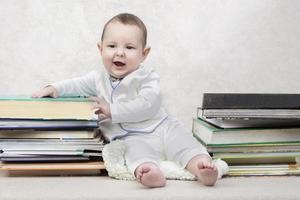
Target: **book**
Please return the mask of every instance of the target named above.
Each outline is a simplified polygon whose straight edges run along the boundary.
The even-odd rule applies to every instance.
[[[1,130],[0,128],[0,138],[14,138],[23,139],[27,138],[28,139],[32,139],[37,138],[35,139],[42,138],[79,138],[94,138],[97,136],[98,132],[97,130],[89,129],[91,130],[87,129],[79,130],[81,129],[75,130],[29,130],[31,129],[23,130]],[[1,145],[1,140],[0,143]]]
[[[229,166],[229,171],[227,175],[228,176],[270,176],[295,175],[300,175],[300,166],[296,164],[258,164],[256,165],[241,165]]]
[[[203,98],[202,107],[198,107],[197,112],[197,117],[201,118],[219,127],[224,128],[256,127],[300,127],[300,104],[298,98],[300,101],[300,94],[269,94],[247,93],[204,93]]]
[[[247,117],[243,118],[235,117],[228,117],[208,118],[204,117],[198,114],[198,118],[219,128],[225,128],[223,129],[230,128],[271,128],[296,127],[300,127],[300,119],[298,118],[283,119],[275,118],[251,118]]]
[[[258,128],[222,129],[212,125],[199,118],[195,118],[193,121],[193,129],[192,127],[193,134],[199,141],[206,145],[213,145],[218,146],[216,145],[233,144],[257,144],[280,143],[300,143],[300,128]]]
[[[54,155],[56,156],[52,156],[46,155],[48,156],[29,156],[25,157],[23,156],[15,157],[17,156],[7,157],[0,157],[0,161],[5,162],[60,162],[83,161],[88,161],[90,160],[89,157],[83,156],[69,156],[71,155],[65,156],[60,156]]]
[[[74,170],[62,170],[59,169],[55,170],[3,170],[1,171],[0,169],[0,176],[11,177],[33,177],[52,176],[68,176],[66,177],[75,176],[98,176],[102,174],[104,171],[104,175],[106,175],[106,171],[103,169],[104,170],[94,169]]]
[[[287,143],[272,143],[252,144],[247,144],[249,143],[241,144],[230,144],[216,145],[212,145],[208,144],[207,147],[208,152],[213,153],[221,153],[219,152],[228,153],[251,152],[253,153],[256,152],[300,152],[300,143],[289,142]]]
[[[36,163],[32,164],[30,163],[21,163],[23,164],[15,163],[0,163],[0,170],[13,170],[11,171],[18,170],[28,170],[32,171],[55,170],[88,170],[93,169],[98,170],[105,169],[104,163],[99,161],[95,161],[93,162],[81,162],[67,163],[61,162],[63,163]]]
[[[100,149],[99,151],[95,150],[89,150],[77,148],[78,149],[53,149],[33,150],[29,149],[23,150],[2,150],[2,153],[0,153],[0,157],[31,157],[29,156],[35,157],[43,155],[50,156],[48,155],[60,156],[64,156],[69,155],[78,156],[102,156],[102,152]]]
[[[221,159],[223,160],[230,165],[247,164],[267,164],[280,163],[287,164],[287,163],[291,164],[295,164],[298,158],[299,160],[300,156],[300,152],[299,151],[297,152],[269,152],[247,153],[243,152],[237,153],[221,153],[223,152],[213,154],[213,159]]]
[[[55,150],[59,151],[74,150],[85,150],[98,151],[102,151],[104,145],[102,141],[91,143],[81,142],[73,141],[75,142],[67,141],[69,142],[59,141],[60,140],[48,142],[49,139],[45,139],[44,141],[34,141],[30,142],[24,141],[15,141],[17,142],[4,141],[0,142],[0,151],[26,151],[33,150],[38,151]]]
[[[85,129],[98,128],[98,121],[96,120],[49,120],[29,119],[0,119],[0,131],[3,130],[22,130],[26,129],[43,130],[59,130],[64,129],[62,130],[71,129],[69,130],[76,129]]]
[[[292,94],[270,93],[204,93],[203,95],[202,108],[205,109],[300,109],[300,94]]]
[[[249,119],[254,118],[259,118],[263,119],[266,118],[285,119],[296,118],[300,119],[300,109],[202,109],[201,117],[202,116],[206,118],[247,118]]]
[[[0,138],[0,144],[3,145],[9,146],[22,144],[27,145],[33,145],[35,144],[40,146],[51,145],[77,145],[95,145],[104,144],[105,142],[103,138],[104,137],[98,136],[94,138],[49,138],[45,139],[41,138]]]
[[[4,162],[0,163],[0,171],[2,175],[7,176],[19,177],[22,176],[79,176],[83,176],[81,175],[87,176],[87,175],[91,176],[98,175],[105,171],[105,166],[103,161],[89,161],[85,162],[79,161],[81,162],[44,162],[40,163],[34,162],[35,163],[21,162],[17,163],[9,162]]]
[[[64,176],[62,177],[68,176],[66,177],[75,176],[98,176],[102,174],[107,175],[105,170],[94,169],[76,170],[63,170],[60,169],[56,170],[0,170],[0,176],[11,177],[35,177],[54,176]]]
[[[13,97],[11,98],[7,97],[3,98],[3,96],[0,100],[0,118],[9,119],[56,119],[60,119],[67,120],[65,119],[74,120],[88,120],[95,119],[95,116],[91,108],[93,102],[87,98],[23,98]]]

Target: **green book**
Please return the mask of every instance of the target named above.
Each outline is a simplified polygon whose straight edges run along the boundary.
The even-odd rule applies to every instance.
[[[228,163],[229,165],[244,164],[265,164],[284,163],[295,164],[297,159],[300,158],[300,152],[270,152],[264,153],[260,152],[254,153],[248,153],[242,152],[240,153],[214,153],[213,155],[213,159],[221,159]]]
[[[272,143],[252,144],[247,144],[249,143],[243,144],[234,144],[214,145],[207,145],[207,148],[208,152],[213,153],[219,153],[221,152],[225,153],[225,152],[229,153],[250,152],[254,153],[255,152],[300,152],[300,143],[294,142],[286,142],[284,143]]]
[[[259,144],[264,145],[271,144],[276,145],[274,144],[291,143],[300,143],[300,128],[229,128],[223,129],[212,125],[199,118],[195,118],[193,121],[193,129],[192,127],[193,134],[200,142],[205,144],[208,146],[213,146],[236,145],[255,145]]]

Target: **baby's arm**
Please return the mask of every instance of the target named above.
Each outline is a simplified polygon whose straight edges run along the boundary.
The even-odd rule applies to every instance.
[[[159,86],[159,77],[155,72],[150,75],[144,80],[138,92],[138,95],[133,99],[129,99],[119,100],[114,102],[110,104],[111,117],[113,123],[136,122],[143,121],[149,119],[155,115],[160,109],[161,105],[161,98]]]
[[[37,91],[32,94],[32,97],[38,98],[48,96],[56,98],[56,97],[61,96],[95,96],[96,94],[96,85],[95,87],[96,72],[94,71],[84,76],[70,79],[54,83],[44,88]]]

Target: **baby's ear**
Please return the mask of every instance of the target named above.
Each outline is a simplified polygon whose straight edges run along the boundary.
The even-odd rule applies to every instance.
[[[102,54],[102,46],[101,42],[98,42],[97,45],[98,48],[101,54]]]
[[[144,59],[147,57],[151,49],[151,48],[152,47],[149,46],[145,47],[143,51]]]

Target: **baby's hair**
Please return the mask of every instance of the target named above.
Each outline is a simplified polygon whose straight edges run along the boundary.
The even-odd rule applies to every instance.
[[[141,19],[136,16],[132,14],[126,13],[123,13],[119,14],[110,19],[104,26],[101,38],[101,41],[103,41],[105,31],[108,25],[109,24],[113,22],[119,22],[126,25],[134,25],[138,27],[142,32],[143,37],[142,39],[143,47],[145,47],[147,43],[147,30],[145,25],[142,21]]]

